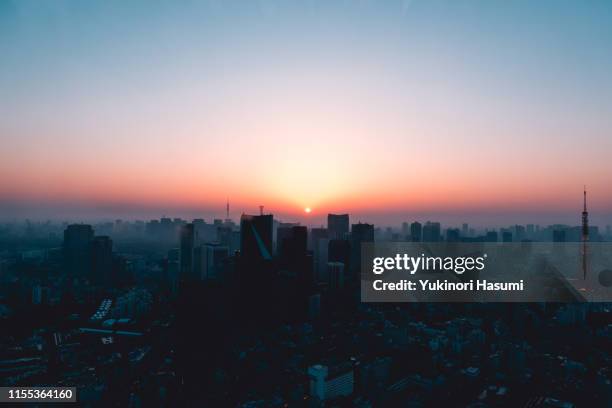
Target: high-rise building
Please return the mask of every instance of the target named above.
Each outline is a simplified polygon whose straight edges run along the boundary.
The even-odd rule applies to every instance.
[[[111,283],[113,264],[113,252],[112,254],[113,242],[108,236],[95,236],[91,243],[92,269],[91,277],[93,282],[110,284]]]
[[[557,229],[553,230],[553,242],[559,243],[564,242],[566,242],[566,230],[564,229]]]
[[[323,282],[327,281],[327,264],[329,259],[328,254],[329,241],[327,231],[327,229],[321,228],[313,228],[311,231],[311,245],[313,253],[313,263],[315,279],[319,282]]]
[[[194,252],[197,238],[194,225],[191,223],[182,225],[180,231],[180,245],[179,249],[180,251],[179,255],[180,273],[182,280],[194,280],[198,278],[194,267]]]
[[[414,221],[416,222],[411,223],[410,228],[410,234],[411,238],[410,238],[412,242],[421,242],[422,238],[422,224],[418,222]]]
[[[344,286],[344,269],[345,265],[341,262],[327,262],[328,276],[328,281],[330,289],[334,290],[337,289],[342,289]]]
[[[526,230],[524,226],[522,225],[515,225],[514,227],[515,237],[517,242],[519,242],[526,238]]]
[[[440,242],[440,234],[441,228],[440,223],[427,221],[423,227],[423,242]]]
[[[65,266],[68,276],[75,278],[86,278],[90,277],[91,267],[91,242],[94,236],[94,232],[91,225],[77,224],[68,225],[64,233],[63,249]]]
[[[401,231],[404,240],[405,239],[409,239],[410,233],[410,224],[409,224],[406,222],[402,222]]]
[[[281,260],[287,263],[290,263],[304,256],[307,251],[307,227],[303,226],[294,226],[290,227],[277,228],[277,241],[278,253]]]
[[[344,264],[345,271],[350,270],[350,250],[351,246],[349,241],[345,240],[330,240],[328,246],[328,262],[340,262]]]
[[[328,231],[326,228],[320,227],[322,228],[311,228],[309,236],[309,243],[308,247],[311,251],[315,249],[315,241],[324,238],[328,239],[329,237]]]
[[[469,235],[469,227],[468,223],[463,223],[462,226],[461,235],[464,237],[468,237]]]
[[[374,242],[374,225],[364,223],[352,224],[351,231],[351,275],[348,280],[355,282],[359,279],[359,275],[361,268],[361,263],[362,243],[370,242]]]
[[[512,232],[507,230],[503,230],[505,231],[502,231],[502,242],[507,243],[509,243],[513,241],[512,236]]]
[[[328,235],[330,239],[347,239],[349,231],[349,214],[328,214]]]
[[[260,215],[256,216],[243,214],[240,221],[240,245],[241,257],[245,259],[262,260],[272,260],[273,224],[273,217],[271,214],[267,215]]]
[[[459,242],[460,240],[460,230],[457,228],[448,228],[446,232],[446,241],[451,242]]]
[[[227,246],[222,245],[218,243],[207,243],[196,248],[196,267],[199,279],[202,280],[217,279],[222,277],[225,266],[225,263],[228,257],[229,253]]]
[[[581,243],[582,241],[581,250],[581,257],[582,265],[583,279],[585,279],[588,271],[588,252],[589,230],[588,219],[586,187],[585,186],[583,194],[583,203],[582,222],[582,226]]]

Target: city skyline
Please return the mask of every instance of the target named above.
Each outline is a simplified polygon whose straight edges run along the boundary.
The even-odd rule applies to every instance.
[[[612,191],[607,187],[610,177],[612,89],[607,77],[612,68],[612,7],[604,1],[587,2],[439,3],[411,1],[384,3],[290,2],[114,3],[6,1],[0,7],[0,49],[5,57],[0,72],[3,147],[0,157],[0,210],[4,219],[77,219],[136,218],[160,215],[222,217],[227,196],[231,199],[234,219],[242,212],[255,213],[259,204],[283,218],[316,226],[328,212],[349,212],[359,219],[381,225],[426,218],[485,225],[540,221],[579,224],[579,190],[587,183],[593,223],[604,225],[612,213]]]

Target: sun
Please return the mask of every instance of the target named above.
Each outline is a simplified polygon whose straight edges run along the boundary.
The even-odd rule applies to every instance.
[[[311,213],[311,211],[312,211],[310,207],[306,207],[305,209],[304,207],[304,212],[307,213]]]

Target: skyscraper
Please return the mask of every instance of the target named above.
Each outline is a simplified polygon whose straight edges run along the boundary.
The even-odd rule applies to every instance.
[[[440,242],[440,229],[441,231],[440,223],[427,221],[423,227],[423,242]]]
[[[374,224],[359,223],[357,224],[353,224],[351,228],[351,273],[350,280],[357,281],[359,277],[361,262],[361,244],[365,242],[374,242]]]
[[[422,224],[418,222],[414,221],[410,226],[410,233],[411,237],[410,237],[412,242],[420,242],[422,238]]]
[[[240,246],[241,256],[243,259],[262,260],[272,260],[273,227],[273,217],[271,214],[267,215],[260,215],[256,216],[243,214],[240,221]]]
[[[193,223],[187,223],[189,224],[182,225],[180,231],[180,251],[179,255],[180,273],[182,280],[190,280],[197,279],[194,272],[194,252],[196,241],[196,232]]]
[[[313,266],[315,279],[320,282],[327,280],[328,249],[329,244],[328,233],[327,229],[323,228],[312,228],[310,234],[311,248],[313,252]]]
[[[91,242],[92,272],[91,277],[94,282],[103,283],[111,283],[111,276],[113,265],[113,256],[112,251],[113,241],[107,236],[95,236]]]
[[[328,214],[328,231],[329,239],[347,239],[349,231],[349,214]]]
[[[68,275],[73,278],[77,277],[84,278],[90,276],[91,268],[91,241],[93,240],[94,232],[91,225],[76,224],[68,225],[64,233],[63,251],[64,255],[64,264]]]
[[[582,227],[581,242],[582,240],[581,251],[582,265],[583,279],[586,279],[588,268],[588,248],[589,234],[588,215],[586,197],[586,186],[583,192],[583,202],[582,223]]]

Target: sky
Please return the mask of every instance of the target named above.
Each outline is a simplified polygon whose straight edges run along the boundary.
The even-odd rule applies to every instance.
[[[283,219],[316,224],[329,212],[350,212],[355,220],[389,223],[435,217],[449,223],[467,221],[478,224],[534,221],[579,223],[583,184],[588,185],[590,213],[597,222],[612,223],[612,11],[612,3],[606,0],[472,1],[314,1],[64,1],[0,0],[0,212],[2,218],[100,218],[174,215],[222,217],[229,198],[233,217],[258,211],[259,205]]]

